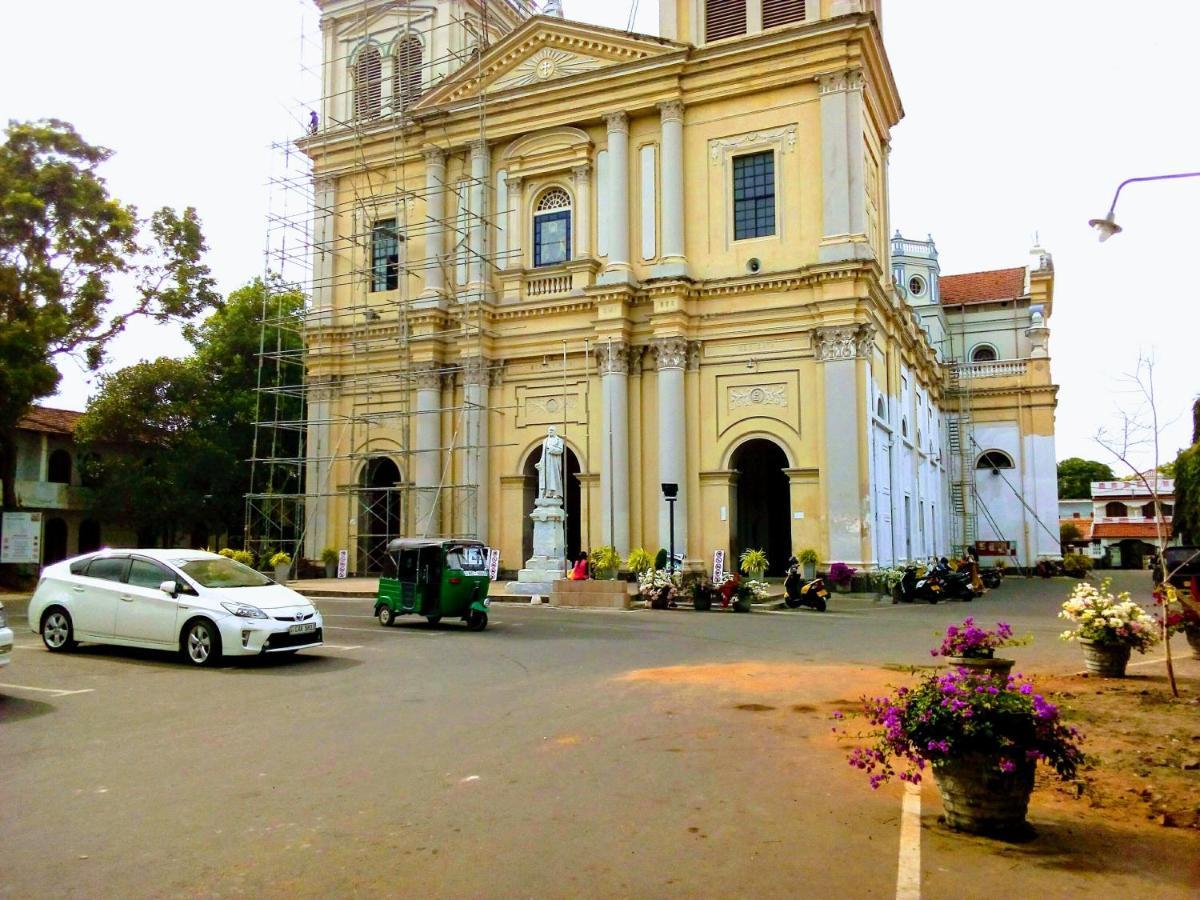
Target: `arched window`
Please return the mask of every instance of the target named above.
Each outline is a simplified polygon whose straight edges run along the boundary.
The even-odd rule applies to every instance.
[[[885,402],[882,396],[878,398],[876,411],[877,417],[881,420],[887,420]]]
[[[1014,464],[1010,456],[1002,451],[994,450],[984,453],[977,462],[976,468],[980,470],[989,469],[994,471],[1002,469],[1014,469]]]
[[[1146,503],[1142,508],[1142,515],[1146,518],[1154,518],[1156,515],[1154,502]]]
[[[535,208],[534,223],[534,267],[540,267],[561,264],[570,259],[572,201],[570,195],[562,188],[554,187],[542,194]]]
[[[50,483],[71,484],[72,468],[72,461],[70,453],[63,449],[56,449],[50,454],[48,462],[48,472],[47,479]]]
[[[1114,501],[1107,504],[1105,508],[1105,516],[1111,518],[1123,518],[1128,516],[1128,507],[1123,503]]]
[[[354,91],[356,116],[361,119],[377,118],[382,112],[382,61],[380,53],[376,47],[371,46],[363,49],[358,56],[354,64]]]
[[[422,93],[422,80],[423,48],[418,35],[409,33],[398,42],[394,55],[393,82],[393,101],[398,110],[407,110],[413,105]]]
[[[901,432],[903,437],[907,438],[909,435],[909,430],[907,418],[906,417],[902,419],[901,426]]]
[[[994,347],[987,345],[979,345],[972,351],[971,360],[974,363],[981,363],[995,361],[998,359],[998,354]]]

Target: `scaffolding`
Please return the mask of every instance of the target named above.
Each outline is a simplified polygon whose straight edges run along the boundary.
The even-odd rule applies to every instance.
[[[349,551],[348,570],[362,574],[383,571],[387,542],[398,535],[483,537],[479,490],[489,444],[486,425],[488,368],[485,311],[493,273],[520,249],[498,251],[490,235],[506,210],[494,210],[491,167],[474,166],[469,149],[432,126],[418,126],[408,112],[422,92],[479,61],[489,44],[534,12],[524,0],[494,0],[460,5],[458,17],[403,1],[361,0],[350,16],[338,18],[337,44],[301,28],[302,72],[316,99],[296,106],[296,133],[274,145],[260,329],[257,405],[244,543],[260,557],[281,550],[298,560],[320,558],[325,545]],[[424,154],[441,150],[447,163],[445,175],[432,187],[425,174]],[[477,141],[486,145],[488,113],[486,90],[467,109],[478,121]],[[448,244],[416,256],[429,235],[449,235]],[[445,359],[425,349],[438,342],[453,350]],[[304,22],[312,17],[311,0],[299,0]],[[397,48],[384,59],[377,49],[385,40]],[[431,298],[427,284],[440,282],[445,292]]]

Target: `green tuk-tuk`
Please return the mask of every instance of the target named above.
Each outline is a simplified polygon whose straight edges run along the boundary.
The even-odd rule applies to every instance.
[[[382,626],[393,626],[398,615],[421,615],[434,625],[444,617],[462,618],[470,630],[480,631],[487,627],[490,583],[487,548],[478,541],[454,539],[397,539],[388,544],[388,552],[394,564],[394,577],[380,579],[374,613]]]

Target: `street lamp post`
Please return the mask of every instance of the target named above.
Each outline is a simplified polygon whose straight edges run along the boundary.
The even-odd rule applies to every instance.
[[[1184,179],[1200,177],[1200,172],[1191,172],[1154,176],[1131,178],[1121,183],[1118,187],[1108,214],[1103,219],[1091,219],[1088,224],[1097,231],[1101,243],[1106,241],[1123,230],[1115,221],[1115,209],[1122,191],[1126,186],[1135,183]]]
[[[662,483],[661,486],[663,494],[669,506],[669,571],[673,574],[675,570],[675,507],[678,497],[678,483]]]

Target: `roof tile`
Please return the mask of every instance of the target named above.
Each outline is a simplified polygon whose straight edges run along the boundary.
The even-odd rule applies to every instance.
[[[77,424],[83,414],[75,411],[35,406],[17,422],[17,428],[21,430],[42,433],[73,435]]]
[[[956,275],[942,276],[939,280],[942,305],[959,305],[1004,300],[1010,300],[1023,296],[1025,292],[1025,268],[1013,268]]]

